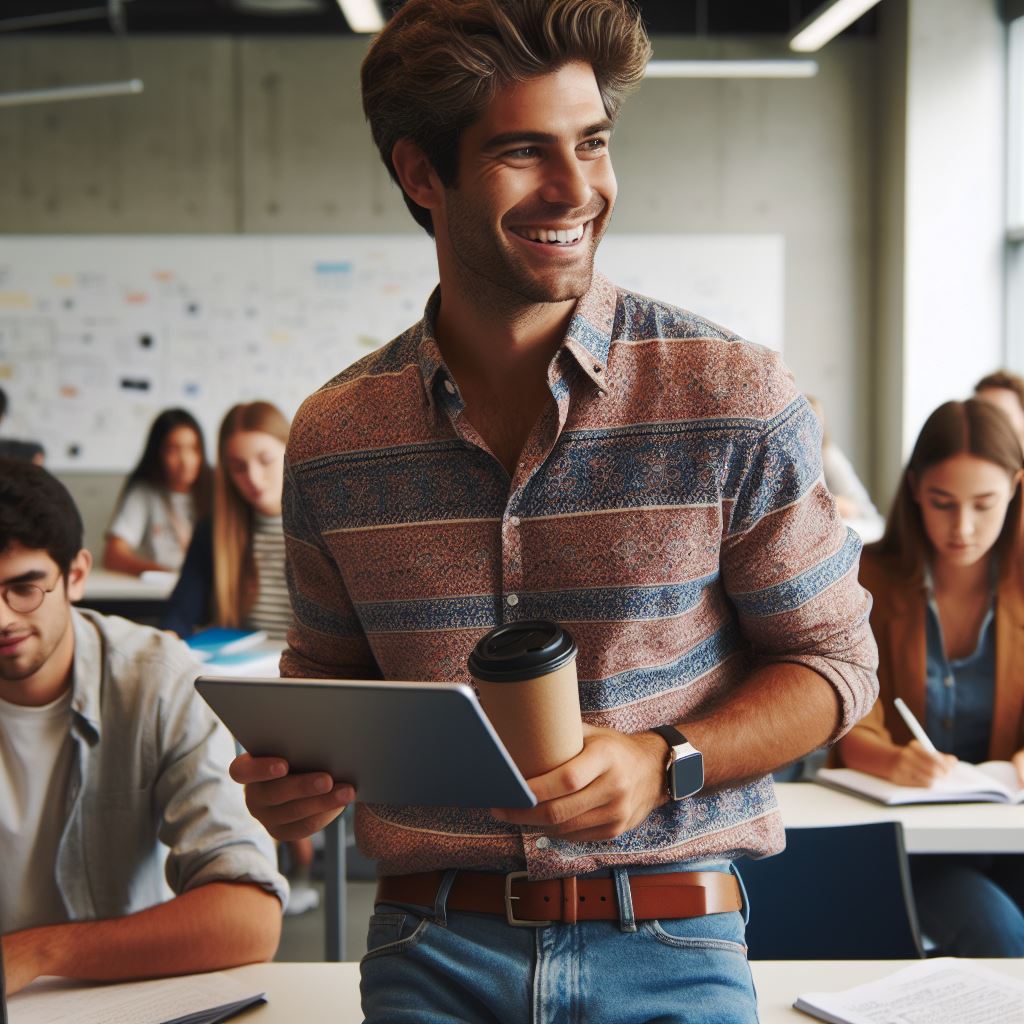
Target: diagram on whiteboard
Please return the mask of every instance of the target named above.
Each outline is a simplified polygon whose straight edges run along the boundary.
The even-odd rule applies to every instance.
[[[292,416],[304,398],[336,373],[416,322],[438,278],[433,242],[425,236],[0,236],[0,385],[9,393],[13,414],[3,433],[36,438],[46,447],[48,467],[58,470],[126,471],[136,462],[151,420],[163,407],[184,406],[195,414],[206,432],[209,455],[222,414],[234,403],[266,397]],[[782,348],[784,251],[781,236],[610,236],[602,243],[597,266],[618,284],[690,308],[764,345]]]

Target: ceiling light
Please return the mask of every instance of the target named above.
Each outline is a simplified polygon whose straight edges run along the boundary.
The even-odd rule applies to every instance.
[[[45,88],[41,89],[0,93],[0,107],[16,106],[57,101],[97,98],[111,96],[137,94],[143,92],[143,83],[139,78],[122,81]]]
[[[831,0],[809,16],[795,31],[789,43],[791,49],[797,52],[815,52],[852,24],[867,11],[877,4],[879,0]]]
[[[687,60],[652,60],[647,64],[646,77],[651,78],[803,78],[812,77],[818,73],[817,61],[806,59],[728,59]]]
[[[352,31],[356,33],[371,33],[379,31],[384,27],[384,19],[378,0],[338,0],[339,5]]]

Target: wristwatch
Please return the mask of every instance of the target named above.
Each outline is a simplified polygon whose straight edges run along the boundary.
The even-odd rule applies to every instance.
[[[657,733],[665,740],[669,747],[669,754],[666,766],[666,776],[667,790],[672,800],[678,801],[694,795],[702,789],[704,782],[703,754],[694,748],[682,733],[672,725],[654,726],[650,731]]]

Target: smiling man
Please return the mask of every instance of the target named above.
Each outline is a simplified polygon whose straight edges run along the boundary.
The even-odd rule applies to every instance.
[[[67,489],[40,467],[0,458],[0,942],[8,992],[16,991],[42,974],[106,981],[205,971],[270,958],[277,946],[285,884],[274,868],[270,838],[246,812],[238,790],[224,775],[233,752],[231,738],[192,691],[197,667],[183,644],[153,629],[71,607],[83,593],[92,558],[82,546],[82,522]],[[167,900],[165,877],[176,895]]]
[[[362,968],[363,1009],[369,1024],[423,1021],[754,1022],[757,1014],[744,945],[744,902],[732,860],[779,851],[784,839],[769,772],[846,732],[869,708],[877,691],[866,595],[856,582],[859,542],[842,527],[822,481],[818,423],[776,356],[693,314],[620,289],[594,272],[594,256],[617,199],[609,145],[624,94],[642,78],[650,47],[635,9],[617,0],[408,0],[375,41],[362,67],[363,98],[373,137],[412,214],[436,240],[440,283],[419,323],[308,398],[293,425],[287,456],[284,514],[295,624],[281,665],[286,675],[468,681],[467,658],[479,638],[494,625],[544,617],[568,626],[577,641],[585,749],[567,764],[529,782],[540,803],[527,811],[358,805],[356,838],[383,875]],[[241,757],[232,767],[253,812],[281,839],[323,828],[354,795],[351,786],[318,773],[290,775],[280,759]],[[704,783],[675,767],[703,756]]]

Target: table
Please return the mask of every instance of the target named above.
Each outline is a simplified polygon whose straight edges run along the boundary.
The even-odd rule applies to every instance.
[[[267,991],[268,1003],[244,1012],[234,1019],[245,1024],[351,1024],[362,1022],[359,1000],[357,963],[320,964],[276,963],[246,966],[226,972]],[[813,991],[839,991],[886,975],[918,961],[843,961],[786,962],[754,961],[751,968],[759,997],[758,1003],[761,1024],[794,1024],[798,1021],[808,1022],[813,1019],[791,1007],[798,994]],[[1024,979],[1024,960],[978,960],[979,964]]]
[[[146,578],[94,567],[86,579],[84,595],[78,603],[82,606],[107,614],[121,615],[132,620],[149,624],[158,624],[177,579],[176,574],[162,573]]]
[[[812,783],[776,783],[776,789],[784,823],[789,828],[832,825],[843,825],[896,820],[902,823],[907,853],[1024,853],[1024,806],[986,803],[930,804],[888,807],[857,796]]]

